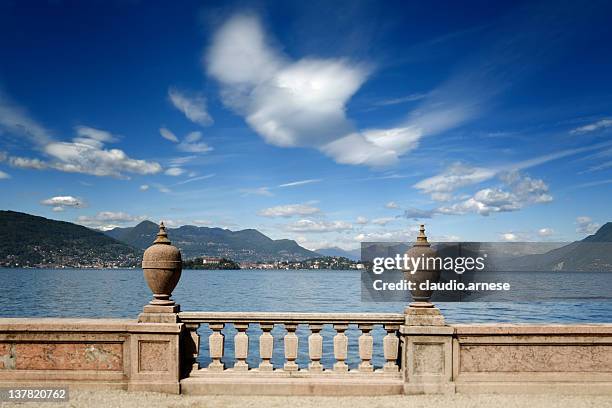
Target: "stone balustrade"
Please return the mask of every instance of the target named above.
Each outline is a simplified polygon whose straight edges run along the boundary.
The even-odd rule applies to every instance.
[[[381,313],[277,313],[181,312],[179,318],[189,333],[184,346],[190,350],[188,365],[190,369],[189,376],[199,376],[214,373],[228,372],[233,374],[242,372],[269,373],[276,375],[286,375],[294,373],[317,375],[355,373],[367,374],[374,373],[399,374],[399,329],[405,318],[403,314]],[[357,328],[360,332],[357,340],[359,364],[350,370],[347,361],[349,354],[349,339],[346,333],[349,327]],[[202,340],[198,332],[199,325],[207,325],[211,333],[207,339],[210,363],[205,368],[199,365],[199,352]],[[382,340],[382,352],[385,361],[379,368],[373,365],[374,341],[372,332],[375,327],[381,328],[386,332]],[[322,362],[324,351],[324,326],[336,333],[332,338],[334,363],[326,368]],[[281,345],[283,349],[283,361],[274,366],[273,361],[275,342],[273,331],[275,327],[284,329]],[[229,342],[233,344],[233,360],[227,368],[224,362],[226,339],[223,330],[231,325],[235,330],[235,334]],[[303,340],[307,342],[308,363],[302,367],[297,364],[299,344]],[[250,367],[247,361],[249,357],[249,344],[254,341],[258,343],[258,364]],[[298,339],[297,331],[298,327],[306,328],[309,332],[307,339]],[[254,338],[248,334],[249,328],[258,329],[262,333]]]
[[[180,306],[170,299],[181,273],[181,256],[177,248],[171,246],[163,223],[154,245],[145,252],[143,268],[154,298],[144,308],[137,321],[110,319],[0,319],[0,386],[68,385],[72,387],[118,388],[176,393],[246,395],[373,395],[469,392],[559,392],[612,394],[612,324],[584,325],[527,325],[489,324],[448,325],[437,307],[427,301],[429,294],[420,292],[402,313],[347,313],[179,312]],[[421,252],[428,245],[422,225],[416,245]],[[204,325],[210,334],[202,340],[199,330]],[[208,350],[208,356],[201,355],[200,350]]]

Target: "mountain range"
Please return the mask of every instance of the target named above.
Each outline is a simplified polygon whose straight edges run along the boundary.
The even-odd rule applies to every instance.
[[[606,271],[612,271],[612,222],[608,222],[601,227],[595,234],[588,236],[580,241],[573,242],[567,245],[549,251],[542,254],[535,254],[512,258],[508,262],[505,268],[501,268],[507,270],[530,271],[589,271],[593,272]]]
[[[301,260],[320,256],[319,254],[302,247],[292,240],[286,239],[273,240],[255,229],[249,229],[234,231],[226,229],[186,225],[176,228],[167,228],[168,235],[173,244],[181,250],[184,258],[192,258],[198,256],[207,256],[228,258],[238,262],[249,261],[284,261]],[[144,221],[133,227],[123,228],[115,228],[104,233],[110,237],[136,248],[144,249],[151,245],[159,229],[158,225],[150,221]]]
[[[118,228],[103,232],[75,224],[13,211],[0,211],[0,266],[61,267],[125,267],[138,266],[142,257],[143,250],[151,245],[159,229],[158,225],[150,221],[144,221],[134,227]],[[320,257],[318,253],[306,249],[298,245],[295,241],[286,239],[274,240],[254,229],[235,231],[218,228],[199,227],[186,225],[178,228],[167,228],[169,237],[174,245],[181,249],[184,259],[205,256],[228,258],[237,261],[292,261]]]
[[[13,211],[0,211],[0,266],[61,267],[121,267],[138,266],[144,249],[151,245],[159,229],[152,221],[144,221],[134,227],[118,228],[103,232],[75,224]],[[228,258],[238,262],[275,261],[292,261],[325,256],[342,256],[351,259],[359,259],[359,251],[345,251],[339,248],[327,248],[313,252],[298,245],[295,241],[286,239],[274,240],[254,229],[235,231],[218,228],[187,226],[167,229],[172,243],[181,249],[184,259],[205,256]],[[583,239],[541,254],[524,255],[507,258],[512,270],[545,271],[612,271],[612,222],[608,222],[595,233]],[[365,260],[370,252],[378,255],[401,253],[408,247],[388,247],[379,245],[365,248]]]

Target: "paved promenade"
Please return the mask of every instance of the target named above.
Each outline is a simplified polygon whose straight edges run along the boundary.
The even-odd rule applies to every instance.
[[[460,394],[448,395],[385,396],[381,397],[268,397],[194,396],[116,391],[72,391],[70,397],[70,402],[63,404],[49,404],[49,407],[102,407],[106,408],[125,407],[140,407],[155,408],[159,407],[186,408],[204,407],[209,408],[253,408],[257,407],[274,408],[321,408],[325,407],[342,408],[379,408],[383,407],[428,408],[444,408],[455,407],[464,408],[516,407],[535,408],[539,407],[552,408],[612,407],[612,396],[531,395],[495,395],[491,394],[471,395]],[[42,404],[27,403],[23,404],[7,404],[2,407],[23,407],[38,406]]]

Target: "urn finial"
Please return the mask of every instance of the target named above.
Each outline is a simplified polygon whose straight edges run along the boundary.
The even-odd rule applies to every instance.
[[[156,236],[156,238],[154,242],[154,244],[166,244],[170,245],[172,243],[171,242],[168,238],[167,231],[166,233],[166,228],[163,221],[161,221],[159,227],[159,231]]]
[[[430,246],[426,235],[425,234],[425,225],[421,223],[419,230],[419,234],[416,241],[415,246]]]

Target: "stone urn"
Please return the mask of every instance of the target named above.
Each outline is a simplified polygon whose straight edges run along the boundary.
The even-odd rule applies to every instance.
[[[180,250],[172,245],[167,235],[166,228],[161,221],[159,231],[154,242],[144,253],[142,265],[145,280],[153,293],[153,299],[149,304],[160,308],[161,310],[165,307],[175,307],[175,302],[170,297],[180,278],[182,269],[182,260]]]
[[[437,256],[436,250],[432,248],[425,234],[425,226],[420,224],[420,231],[415,244],[409,249],[405,253],[408,258],[421,258],[419,266],[414,272],[410,266],[404,270],[404,278],[409,281],[414,283],[416,287],[410,291],[413,299],[412,307],[428,307],[430,305],[430,299],[433,293],[433,290],[421,289],[419,285],[428,281],[431,283],[438,283],[440,278],[440,270],[434,261]]]

